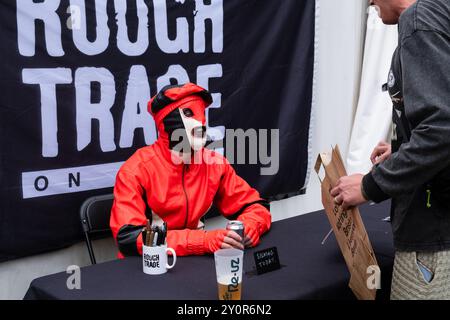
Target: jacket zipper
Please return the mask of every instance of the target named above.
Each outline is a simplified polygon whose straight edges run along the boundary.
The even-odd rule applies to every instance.
[[[186,213],[185,217],[184,228],[187,228],[188,217],[189,207],[187,192],[186,192],[184,180],[185,175],[185,171],[188,169],[187,165],[183,165],[182,178],[182,183],[183,191],[185,196],[186,204]]]

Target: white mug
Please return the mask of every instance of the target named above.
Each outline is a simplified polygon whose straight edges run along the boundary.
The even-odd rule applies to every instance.
[[[173,268],[176,262],[176,251],[172,248],[168,248],[167,245],[153,246],[155,247],[147,246],[143,245],[142,249],[143,253],[142,257],[143,259],[143,272],[147,274],[154,275],[158,275],[166,273],[169,269]],[[168,256],[167,251],[169,251],[172,253],[173,261],[171,265],[168,264]]]

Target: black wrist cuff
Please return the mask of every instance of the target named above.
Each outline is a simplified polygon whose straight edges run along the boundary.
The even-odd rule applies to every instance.
[[[372,175],[372,171],[363,177],[362,185],[362,189],[363,195],[367,200],[371,200],[377,203],[381,202],[390,198],[390,196],[388,195],[383,191],[381,189],[375,181]]]

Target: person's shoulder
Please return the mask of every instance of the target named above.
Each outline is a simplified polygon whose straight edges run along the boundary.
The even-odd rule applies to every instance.
[[[445,34],[450,36],[450,0],[417,0],[416,19],[416,30],[429,31],[433,31]]]
[[[126,171],[131,173],[135,173],[139,171],[140,167],[149,163],[151,163],[156,154],[153,145],[149,145],[151,146],[146,146],[139,149],[124,162],[120,169],[122,171]]]
[[[401,39],[406,39],[418,31],[426,31],[437,32],[450,37],[450,0],[418,0],[406,10],[401,15],[399,23],[399,31]]]

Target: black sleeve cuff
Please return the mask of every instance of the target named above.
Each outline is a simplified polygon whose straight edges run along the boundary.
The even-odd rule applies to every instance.
[[[144,226],[125,225],[120,228],[117,236],[117,240],[119,251],[125,256],[135,256],[139,254],[137,247],[137,239],[141,232]]]
[[[375,202],[378,203],[386,200],[392,197],[383,192],[375,181],[372,175],[372,172],[367,173],[363,178],[362,185],[364,192],[370,200]]]
[[[246,204],[239,209],[238,211],[231,215],[226,217],[229,220],[237,220],[238,217],[243,213],[246,208],[254,204],[259,204],[261,205],[269,211],[270,211],[270,205],[268,201],[263,199],[255,201]]]

